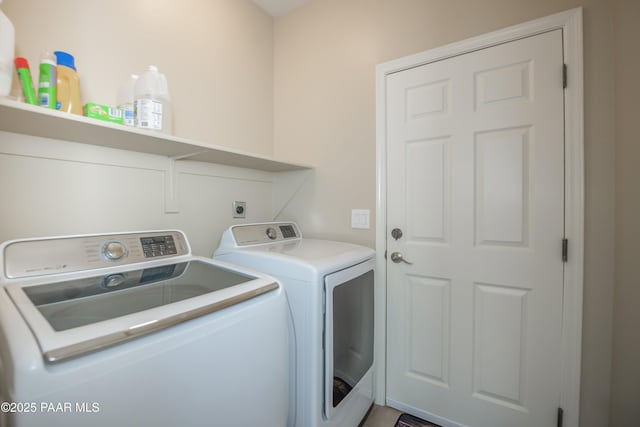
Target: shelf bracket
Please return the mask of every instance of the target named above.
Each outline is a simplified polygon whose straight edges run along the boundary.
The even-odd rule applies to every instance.
[[[181,160],[188,159],[191,157],[207,152],[207,150],[199,150],[201,151],[197,151],[190,153],[178,156],[171,157],[171,159],[176,160]]]
[[[165,209],[165,213],[170,214],[174,214],[179,213],[179,206],[177,194],[177,181],[176,160],[175,158],[168,158],[168,167],[164,174],[165,180],[164,190],[165,192],[164,201]]]
[[[313,175],[313,170],[308,169],[306,170],[287,171],[274,173],[273,184],[273,204],[272,219],[277,220],[278,218],[310,179]]]
[[[175,214],[179,213],[179,200],[177,186],[178,172],[176,168],[176,162],[207,151],[198,151],[196,152],[190,153],[178,156],[170,157],[168,159],[168,166],[165,172],[165,183],[164,188],[165,194],[164,199],[165,213],[170,214]]]

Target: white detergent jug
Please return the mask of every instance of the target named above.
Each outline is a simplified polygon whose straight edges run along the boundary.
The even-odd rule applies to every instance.
[[[171,108],[167,82],[163,74],[159,73],[158,68],[154,66],[149,66],[145,72],[140,75],[135,85],[134,103],[135,119],[135,127],[158,131],[171,134],[172,130],[171,121]]]
[[[13,25],[6,15],[0,9],[0,96],[8,96],[11,90],[13,73],[14,50],[15,40],[15,30]],[[3,2],[0,0],[0,4]]]

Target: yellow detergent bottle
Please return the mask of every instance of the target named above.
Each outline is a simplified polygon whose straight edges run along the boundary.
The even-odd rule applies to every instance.
[[[62,51],[56,51],[57,67],[56,66],[57,76],[57,101],[60,106],[59,110],[80,115],[83,115],[83,106],[80,94],[80,81],[76,71],[73,55]]]

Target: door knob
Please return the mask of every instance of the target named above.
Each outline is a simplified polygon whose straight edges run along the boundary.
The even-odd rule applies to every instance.
[[[402,257],[404,256],[399,252],[393,252],[391,255],[391,259],[394,263],[398,263],[403,262],[407,264],[412,265],[413,263],[408,261]]]

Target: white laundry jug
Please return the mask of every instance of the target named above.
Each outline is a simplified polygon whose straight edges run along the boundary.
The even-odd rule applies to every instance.
[[[13,25],[6,15],[0,9],[0,96],[8,96],[11,90],[13,73],[14,50],[15,40],[15,30]],[[0,0],[0,4],[3,2]]]
[[[167,82],[165,76],[159,72],[157,67],[150,65],[145,72],[140,75],[135,85],[134,98],[135,126],[139,128],[147,129],[171,134],[172,130],[171,121],[171,106]]]

